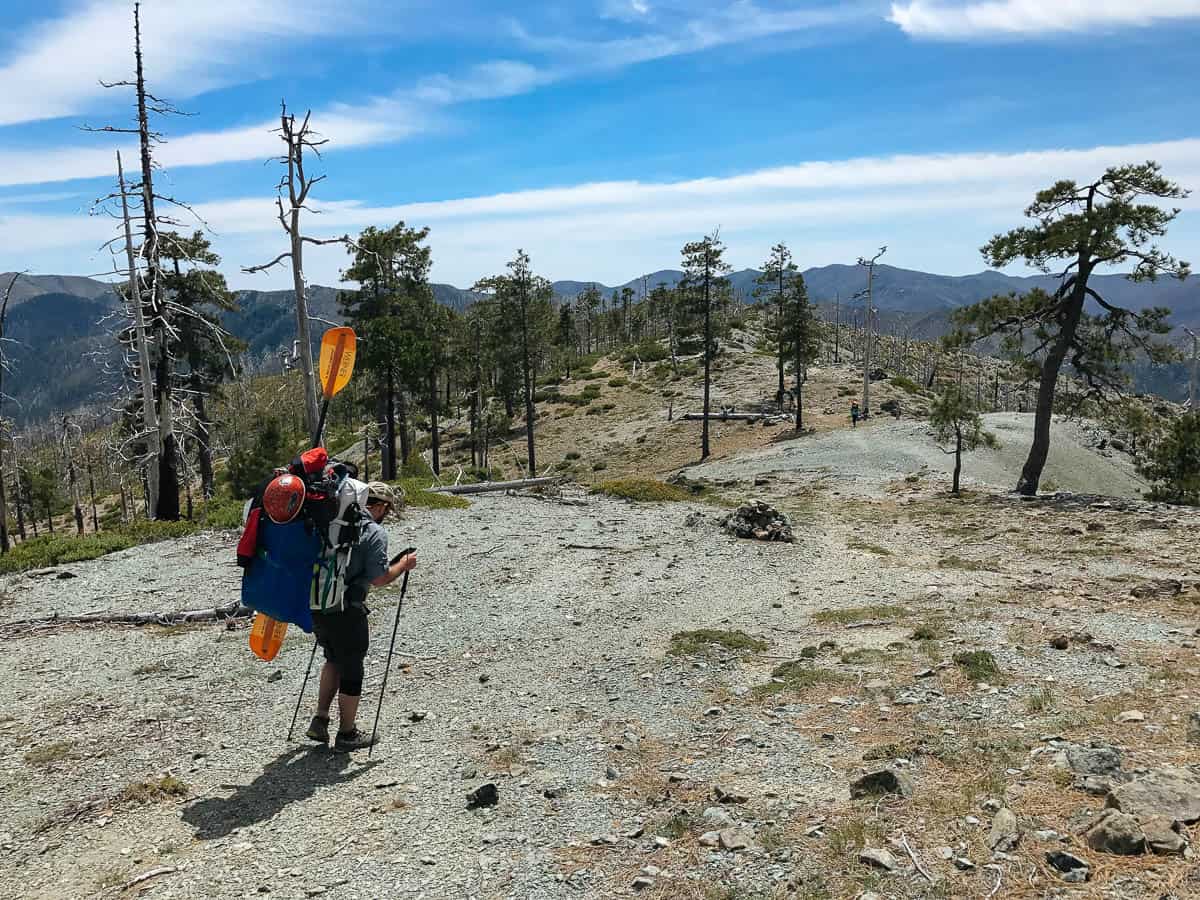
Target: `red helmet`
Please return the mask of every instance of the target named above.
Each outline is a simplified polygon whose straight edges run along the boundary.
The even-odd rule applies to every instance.
[[[271,521],[277,524],[286,524],[294,520],[300,512],[305,498],[306,489],[303,480],[295,475],[285,474],[272,479],[264,491],[262,505],[266,514]]]

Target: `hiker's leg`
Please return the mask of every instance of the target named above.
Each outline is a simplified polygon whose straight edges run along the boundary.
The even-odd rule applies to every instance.
[[[352,731],[356,728],[356,717],[361,695],[354,695],[338,694],[339,718],[338,731],[344,733]]]
[[[321,669],[318,702],[317,715],[328,719],[333,699],[338,690],[340,678],[338,670],[332,663],[325,661]]]
[[[339,660],[341,664],[338,699],[339,713],[339,734],[354,731],[365,672],[364,663],[369,644],[369,631],[366,612],[359,607],[345,612],[344,654]]]

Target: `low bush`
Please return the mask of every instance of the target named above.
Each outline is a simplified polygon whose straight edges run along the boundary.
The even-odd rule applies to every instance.
[[[920,387],[911,379],[905,376],[895,376],[890,379],[890,383],[910,394],[919,394],[922,392]]]
[[[614,388],[626,387],[630,384],[629,379],[623,376],[618,376],[611,378],[608,382],[608,386]]]

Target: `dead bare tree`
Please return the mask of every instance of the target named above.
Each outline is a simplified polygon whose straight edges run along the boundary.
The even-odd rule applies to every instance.
[[[82,434],[79,426],[73,423],[69,414],[62,417],[60,445],[63,461],[65,467],[69,492],[72,503],[77,530],[77,534],[82,535],[84,531],[84,521],[79,496],[79,485],[75,465],[73,440],[74,436]]]
[[[2,413],[2,407],[5,396],[3,392],[3,376],[8,367],[8,362],[4,349],[4,344],[8,340],[5,336],[5,324],[9,302],[16,283],[23,273],[18,272],[13,274],[0,302],[0,553],[7,553],[10,547],[7,518],[7,499],[5,491],[3,448],[6,428]],[[23,522],[19,530],[24,538]]]
[[[268,270],[290,259],[295,296],[298,348],[304,386],[306,430],[315,435],[318,417],[317,387],[314,369],[308,310],[305,293],[306,283],[303,267],[303,245],[351,244],[347,236],[328,239],[319,239],[303,235],[301,227],[301,211],[316,212],[306,205],[312,187],[324,179],[325,175],[312,176],[305,171],[305,151],[310,152],[319,159],[321,146],[328,142],[310,128],[311,111],[306,112],[303,120],[298,123],[294,114],[289,114],[285,102],[281,104],[280,128],[276,130],[286,147],[285,155],[277,159],[286,169],[277,186],[277,217],[289,240],[289,249],[265,264],[244,268],[244,272],[251,274]]]
[[[158,434],[157,459],[147,461],[152,465],[156,461],[157,495],[151,494],[153,517],[176,521],[180,516],[178,454],[171,394],[173,365],[169,347],[170,323],[165,301],[163,277],[159,248],[159,229],[162,224],[177,224],[158,217],[155,206],[157,200],[186,208],[175,199],[155,193],[153,147],[163,142],[162,134],[150,128],[149,115],[181,115],[174,106],[151,93],[146,89],[140,22],[140,3],[134,3],[134,35],[135,81],[100,82],[105,88],[134,87],[136,103],[136,128],[107,126],[85,130],[138,136],[142,179],[132,189],[140,194],[140,216],[143,234],[138,256],[145,271],[139,285],[136,267],[131,264],[130,286],[135,295],[129,301],[135,306],[144,305],[143,312],[148,320],[148,339],[153,348],[152,361],[155,415]],[[127,193],[122,185],[121,193],[122,203],[127,205]],[[153,426],[149,419],[145,424],[147,431]],[[128,228],[125,242],[131,244]],[[148,486],[154,476],[147,475]]]

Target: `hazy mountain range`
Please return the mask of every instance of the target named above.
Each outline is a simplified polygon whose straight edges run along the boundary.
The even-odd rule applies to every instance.
[[[4,381],[4,391],[12,400],[4,412],[22,422],[43,419],[53,411],[105,400],[115,388],[117,356],[112,336],[117,300],[108,283],[78,276],[22,275],[14,286],[6,327],[6,354],[12,366]],[[968,276],[945,276],[881,265],[876,268],[873,293],[884,329],[906,330],[916,337],[933,337],[944,333],[950,311],[996,294],[1026,291],[1035,286],[1053,289],[1057,280],[1047,276],[1019,277],[990,271]],[[262,356],[291,345],[295,331],[291,291],[239,291],[239,311],[223,318],[226,329],[249,343],[251,355]],[[1164,305],[1172,309],[1174,324],[1200,328],[1200,277],[1137,284],[1119,275],[1093,276],[1092,284],[1101,295],[1114,303],[1135,308]],[[840,298],[846,321],[863,308],[863,300],[850,301],[865,285],[865,271],[856,265],[828,265],[803,272],[812,300],[831,311],[836,299]],[[639,297],[659,283],[674,285],[683,277],[679,270],[661,270],[619,285],[595,284],[607,297],[627,286]],[[336,288],[314,286],[309,289],[310,313],[326,322],[340,322]],[[1181,399],[1186,376],[1181,366],[1153,375],[1152,388]],[[444,304],[461,311],[477,298],[472,292],[445,284],[434,284],[435,297]],[[759,272],[748,268],[728,276],[736,296],[744,302],[752,302]],[[571,300],[594,282],[565,280],[554,282],[555,295]],[[0,289],[7,286],[11,275],[0,275]]]

